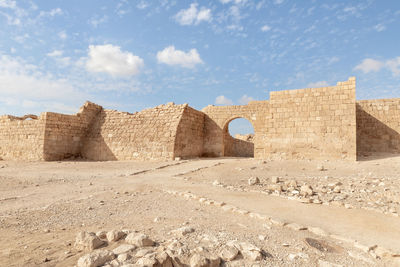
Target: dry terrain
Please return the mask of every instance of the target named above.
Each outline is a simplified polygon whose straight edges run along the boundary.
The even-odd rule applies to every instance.
[[[387,157],[367,158],[357,162],[335,161],[265,161],[241,158],[200,159],[164,162],[89,162],[77,161],[55,162],[26,162],[0,161],[0,266],[94,266],[98,264],[109,266],[176,266],[297,266],[399,266],[400,238],[400,157]],[[84,247],[98,242],[98,248]]]

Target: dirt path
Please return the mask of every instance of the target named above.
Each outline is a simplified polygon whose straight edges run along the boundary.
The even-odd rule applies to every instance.
[[[136,183],[148,182],[153,185],[168,190],[175,190],[183,192],[189,191],[197,195],[234,205],[242,209],[248,210],[252,212],[256,212],[288,222],[294,222],[302,225],[322,228],[328,232],[334,234],[358,241],[362,244],[369,246],[377,245],[400,252],[400,219],[390,216],[386,216],[372,211],[356,209],[346,209],[343,207],[305,204],[275,196],[267,196],[263,194],[247,192],[234,192],[221,188],[212,187],[206,184],[194,184],[183,179],[179,180],[169,178],[185,173],[189,174],[192,172],[206,168],[210,168],[230,161],[226,159],[222,160],[196,161],[187,163],[180,166],[174,166],[141,175],[136,179],[129,182]]]
[[[389,264],[385,261],[379,261],[351,245],[306,231],[297,231],[269,224],[264,221],[245,215],[224,211],[221,207],[200,203],[198,199],[169,195],[166,191],[189,192],[196,195],[235,206],[240,209],[288,222],[294,222],[307,227],[318,227],[330,233],[356,240],[367,246],[377,245],[400,252],[400,219],[395,217],[368,210],[302,203],[281,197],[254,192],[246,191],[247,179],[254,174],[266,176],[277,173],[291,177],[303,172],[317,176],[312,169],[320,162],[286,162],[283,168],[281,162],[272,162],[266,165],[255,160],[227,158],[164,162],[44,162],[40,163],[0,162],[0,208],[0,266],[73,266],[82,253],[73,249],[74,238],[77,232],[119,229],[134,229],[142,231],[160,240],[166,240],[170,231],[188,223],[196,228],[196,237],[212,236],[222,244],[228,240],[237,239],[255,244],[273,256],[262,261],[261,266],[287,266],[288,262],[296,266],[317,266],[320,260],[350,266],[372,266]],[[360,173],[382,172],[387,169],[394,172],[383,173],[389,177],[396,177],[395,168],[388,168],[384,166],[396,166],[400,159],[375,161],[353,166],[348,163],[325,163],[331,171],[329,175],[345,176]],[[305,237],[319,238],[341,249],[334,253],[323,253],[307,246],[304,242]],[[233,187],[220,187],[211,185],[215,179],[235,182]],[[288,259],[300,253],[305,256]],[[192,245],[199,241],[191,240]],[[267,238],[260,240],[260,235]]]

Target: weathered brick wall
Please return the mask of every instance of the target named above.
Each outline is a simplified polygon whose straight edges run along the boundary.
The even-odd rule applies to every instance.
[[[227,131],[225,134],[225,136],[224,155],[230,157],[254,157],[254,143],[236,138],[232,137]]]
[[[367,155],[373,152],[396,153],[400,153],[400,98],[395,99],[367,100],[357,101],[357,151],[358,155]]]
[[[244,118],[250,121],[253,126],[255,134],[254,143],[254,154],[261,153],[263,152],[263,145],[265,125],[269,118],[269,106],[268,101],[251,101],[248,105],[236,106],[207,106],[202,111],[206,114],[205,119],[205,126],[204,147],[203,156],[244,156],[248,155],[248,151],[252,149],[253,144],[240,142],[234,138],[231,137],[228,132],[228,126],[231,121],[237,118]]]
[[[0,158],[6,160],[43,160],[44,133],[45,131],[45,118],[43,114],[37,119],[22,120],[16,117],[7,115],[3,116],[0,116]]]
[[[354,160],[356,159],[356,125],[355,92],[355,78],[351,78],[345,82],[338,82],[337,86],[318,88],[271,92],[270,95],[270,110],[272,117],[268,125],[267,144],[269,155],[273,156],[276,155],[282,158],[311,158],[315,159],[344,158]]]
[[[155,108],[145,110],[133,114],[111,110],[102,110],[97,116],[93,125],[84,142],[82,154],[85,158],[93,160],[143,160],[170,159],[174,159],[174,148],[177,129],[183,113],[187,105],[180,105],[168,104],[166,105],[161,105]]]
[[[46,123],[45,131],[44,154],[45,160],[60,160],[72,157],[81,156],[81,150],[83,146],[83,142],[86,135],[93,120],[102,109],[102,107],[90,102],[86,102],[81,108],[79,112],[75,115],[70,115],[48,112],[45,113]]]
[[[186,106],[183,111],[176,133],[174,152],[175,157],[187,158],[194,157],[198,157],[202,156],[203,152],[204,128],[204,119],[205,115],[201,112],[194,109],[188,106]]]
[[[389,152],[400,153],[400,99],[358,101],[356,106],[355,95],[355,77],[330,87],[271,92],[269,101],[254,101],[242,106],[208,106],[200,112],[191,108],[186,104],[182,105],[167,104],[133,114],[105,109],[88,101],[75,116],[46,112],[38,118],[29,119],[6,116],[0,116],[0,159],[48,160],[57,160],[77,155],[94,160],[142,160],[183,158],[202,156],[250,156],[252,150],[255,158],[304,158],[319,159],[342,158],[356,160],[357,153],[378,152]],[[254,145],[231,137],[228,132],[228,123],[237,118],[249,119],[254,128]]]

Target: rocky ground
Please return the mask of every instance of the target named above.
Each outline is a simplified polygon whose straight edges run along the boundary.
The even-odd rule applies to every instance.
[[[399,264],[397,251],[400,253],[399,224],[400,157],[386,157],[379,159],[365,159],[359,162],[319,161],[263,161],[251,159],[211,159],[165,162],[22,162],[0,161],[0,266],[231,266],[395,266]],[[355,216],[356,225],[347,224],[350,216]],[[337,221],[329,220],[331,213]],[[343,219],[345,227],[339,227]],[[369,229],[376,223],[378,227]]]

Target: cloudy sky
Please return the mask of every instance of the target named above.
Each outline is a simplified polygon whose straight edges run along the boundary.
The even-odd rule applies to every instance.
[[[0,114],[12,114],[39,113],[43,111],[55,111],[74,114],[86,99],[109,108],[132,112],[172,101],[176,103],[188,103],[195,108],[200,109],[210,104],[220,105],[245,104],[252,99],[259,100],[269,99],[269,91],[333,85],[352,76],[357,76],[357,99],[400,97],[400,0],[366,0],[362,1],[334,0],[306,0],[302,1],[286,0],[215,0],[211,1],[145,0],[41,0],[0,0]]]

